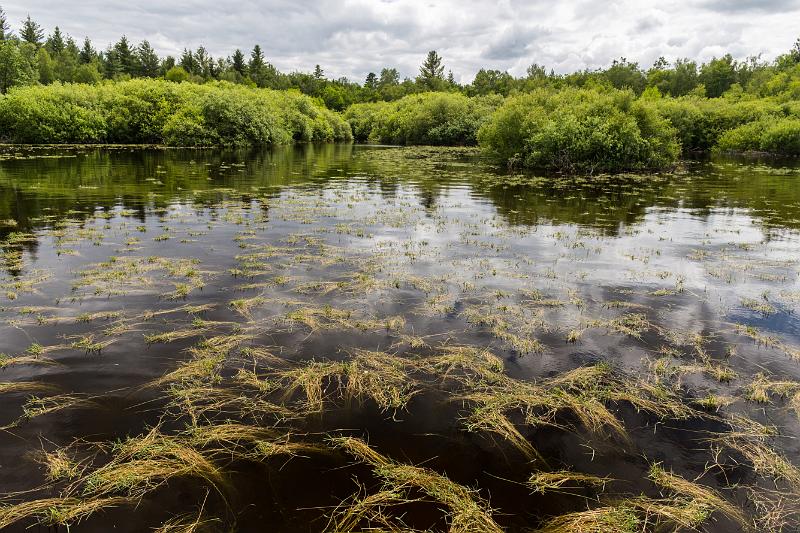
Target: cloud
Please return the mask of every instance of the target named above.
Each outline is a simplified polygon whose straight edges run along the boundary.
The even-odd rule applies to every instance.
[[[461,82],[469,82],[479,68],[501,69],[520,76],[534,61],[560,72],[604,67],[621,56],[647,67],[662,54],[669,60],[685,57],[704,61],[728,51],[739,59],[757,53],[768,59],[789,49],[797,37],[800,0],[666,0],[597,2],[593,0],[565,0],[557,3],[532,0],[244,0],[234,3],[211,0],[140,0],[134,3],[127,0],[27,0],[4,5],[10,21],[15,28],[28,13],[49,32],[56,25],[79,41],[88,35],[101,50],[125,35],[135,43],[147,38],[161,55],[179,55],[182,49],[203,46],[214,56],[229,56],[237,47],[247,52],[259,42],[269,60],[283,71],[310,70],[319,63],[330,77],[346,76],[358,81],[386,66],[399,68],[402,76],[414,77],[427,51],[435,49],[444,57],[445,64]]]

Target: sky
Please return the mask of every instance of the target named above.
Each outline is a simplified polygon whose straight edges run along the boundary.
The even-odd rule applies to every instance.
[[[345,76],[357,81],[384,67],[397,67],[403,77],[413,77],[428,50],[436,49],[457,80],[467,83],[481,67],[505,70],[520,76],[534,62],[560,73],[605,67],[621,56],[648,68],[661,55],[671,61],[683,57],[703,61],[728,53],[739,59],[758,54],[769,60],[789,50],[800,34],[800,0],[712,0],[662,1],[512,0],[241,0],[234,2],[219,0],[0,0],[14,30],[28,14],[49,33],[56,25],[80,42],[88,35],[100,50],[124,34],[133,42],[147,39],[160,54],[178,56],[183,48],[203,45],[214,56],[229,56],[237,47],[248,53],[254,43],[260,43],[268,60],[281,71],[310,71],[319,63],[329,78]]]

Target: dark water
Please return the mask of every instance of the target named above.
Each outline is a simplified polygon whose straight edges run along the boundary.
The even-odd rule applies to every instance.
[[[699,478],[710,462],[706,433],[721,430],[726,416],[744,415],[780,429],[771,446],[797,464],[799,430],[790,386],[765,405],[746,400],[749,387],[759,373],[781,382],[800,380],[800,184],[800,164],[721,160],[690,162],[673,176],[565,178],[503,175],[486,167],[470,151],[340,146],[308,146],[269,151],[197,151],[125,149],[7,149],[0,159],[0,321],[0,353],[47,360],[8,365],[0,371],[0,383],[41,382],[57,391],[34,395],[72,394],[84,402],[18,422],[31,391],[2,392],[0,447],[0,489],[8,495],[41,487],[47,480],[31,453],[81,440],[100,443],[141,434],[164,418],[164,394],[155,387],[141,388],[190,358],[186,350],[204,338],[245,330],[249,345],[267,347],[285,361],[344,360],[357,348],[407,354],[455,344],[488,348],[503,360],[506,375],[536,381],[603,360],[627,376],[648,376],[701,361],[705,368],[670,375],[687,403],[712,395],[726,402],[707,419],[661,421],[621,404],[617,411],[632,439],[626,444],[545,428],[526,434],[552,463],[617,479],[609,487],[618,494],[658,493],[645,478],[650,463],[661,462],[688,479]],[[414,397],[407,408],[388,414],[369,402],[330,409],[299,422],[296,430],[320,440],[332,432],[368,437],[371,445],[397,460],[424,465],[476,490],[492,504],[498,524],[513,531],[530,530],[552,515],[586,509],[586,494],[534,494],[522,484],[533,471],[528,462],[495,438],[463,430],[463,406],[436,388]],[[122,506],[73,525],[71,531],[146,531],[173,516],[202,507],[220,517],[208,530],[322,531],[335,506],[360,489],[378,484],[367,468],[335,455],[230,465],[237,496],[224,506],[191,480],[174,480],[143,498],[135,508]],[[732,478],[753,487],[770,485],[752,471],[733,471],[728,479],[712,470],[701,479],[754,516],[758,511]],[[435,505],[409,509],[410,526],[443,530],[448,526]],[[638,335],[625,334],[608,324],[630,314],[647,323]],[[59,494],[60,484],[8,497],[10,503]],[[171,342],[154,341],[153,335],[190,330],[198,317],[210,324]],[[723,516],[703,525],[707,531],[737,531]],[[338,326],[330,318],[335,310],[368,326]],[[319,326],[295,319],[292,313],[312,309]],[[230,303],[254,298],[243,312]],[[490,321],[502,321],[504,334],[493,331]],[[731,372],[720,379],[709,367]],[[186,306],[208,305],[201,313]]]

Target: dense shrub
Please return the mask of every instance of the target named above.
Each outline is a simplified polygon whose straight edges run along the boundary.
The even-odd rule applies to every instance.
[[[393,103],[373,103],[352,105],[346,112],[345,117],[350,123],[357,140],[396,144],[421,145],[473,145],[477,143],[477,131],[504,99],[500,96],[494,95],[470,98],[460,94],[439,92],[432,92],[407,96]]]
[[[349,125],[336,114],[326,109],[311,98],[295,92],[248,88],[222,82],[203,85],[170,83],[166,81],[137,79],[130,81],[100,85],[60,84],[16,88],[0,98],[0,134],[5,141],[24,143],[160,143],[172,145],[249,145],[286,144],[295,141],[346,141],[352,139]]]
[[[678,98],[666,98],[655,101],[656,108],[678,130],[678,138],[684,151],[706,151],[713,148],[722,134],[730,129],[774,115],[779,116],[783,113],[781,105],[769,100],[735,100],[726,98],[712,99],[687,96]]]
[[[675,136],[675,129],[646,101],[636,100],[632,92],[615,90],[602,92],[584,89],[566,89],[558,92],[539,90],[532,93],[509,98],[505,103],[479,131],[480,144],[486,153],[498,162],[529,167],[573,171],[614,171],[663,168],[673,163],[677,158],[680,148]]]
[[[738,152],[757,151],[785,155],[800,155],[800,118],[795,117],[777,118],[773,117],[756,122],[752,122],[725,132],[720,136],[717,148],[722,151],[734,151]]]

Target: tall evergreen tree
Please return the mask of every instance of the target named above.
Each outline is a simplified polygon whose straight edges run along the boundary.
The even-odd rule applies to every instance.
[[[97,53],[92,46],[90,39],[87,36],[84,40],[83,45],[79,53],[79,60],[81,64],[87,64],[93,62],[97,57]]]
[[[365,80],[364,87],[372,90],[377,89],[378,81],[377,75],[373,72],[370,72],[367,76]]]
[[[138,64],[136,56],[126,36],[124,34],[114,46],[114,51],[119,68],[119,73],[131,76],[135,76],[138,69]]]
[[[24,41],[38,47],[42,46],[42,40],[44,37],[44,32],[39,24],[38,24],[31,19],[29,14],[24,22],[20,34],[20,38]]]
[[[444,80],[444,72],[445,68],[442,59],[435,50],[431,50],[420,68],[420,74],[418,78],[419,83],[430,90],[434,90],[438,88]]]
[[[198,73],[198,66],[197,61],[194,54],[191,50],[185,48],[179,61],[179,65],[188,73],[194,75]]]
[[[247,67],[245,57],[241,50],[236,49],[232,56],[232,69],[240,75],[245,76],[247,72]]]
[[[0,5],[0,41],[4,41],[8,39],[11,35],[10,25],[9,25],[6,14],[2,7]]]
[[[139,45],[136,50],[137,60],[138,58],[139,74],[140,76],[153,78],[159,76],[160,70],[160,61],[158,56],[148,41],[144,40]]]
[[[324,72],[322,68],[321,68],[319,64],[318,63],[315,67],[313,75],[315,79],[320,80],[324,79]]]
[[[47,39],[45,46],[50,54],[55,57],[63,52],[65,47],[65,42],[62,34],[58,26],[56,26],[53,32]]]

